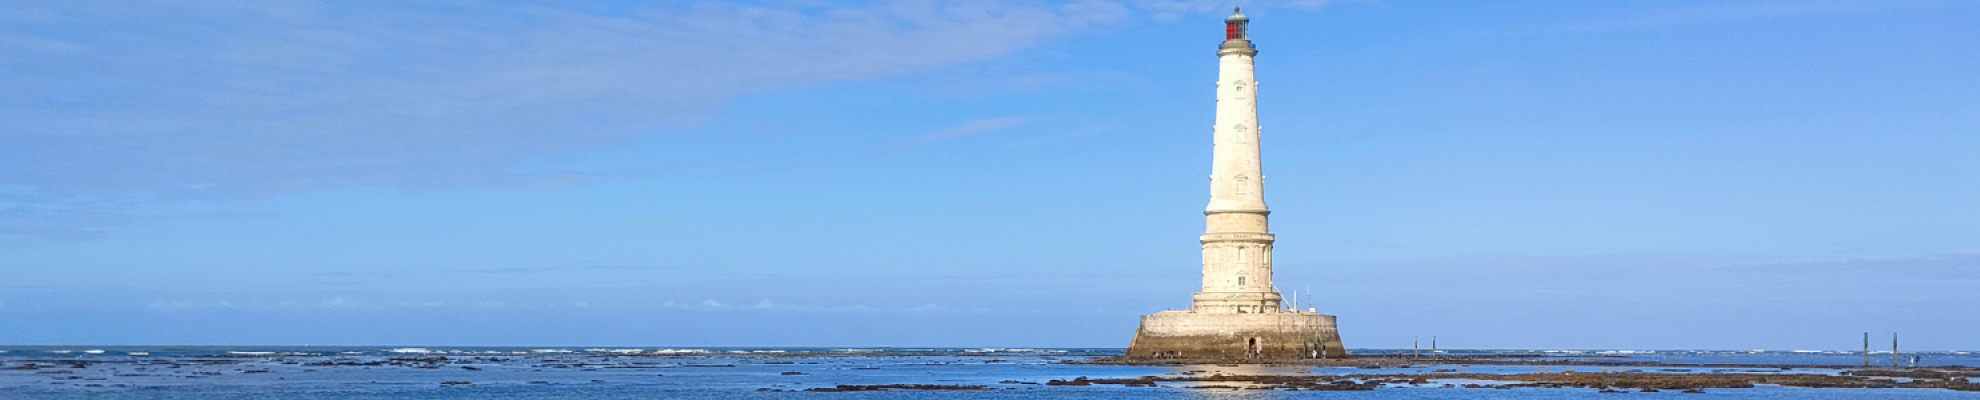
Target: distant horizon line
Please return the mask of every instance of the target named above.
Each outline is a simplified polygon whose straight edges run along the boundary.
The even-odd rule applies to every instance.
[[[698,346],[610,345],[461,345],[405,344],[379,345],[369,344],[119,344],[0,344],[0,349],[51,348],[101,349],[146,347],[155,348],[357,348],[392,350],[396,349],[453,350],[468,348],[493,349],[569,350],[578,351],[598,349],[611,350],[652,349],[683,350],[777,350],[800,349],[851,350],[1097,350],[1124,351],[1126,347],[1050,347],[1028,346],[829,346],[807,345],[775,346],[732,345]],[[1438,347],[1435,351],[1521,351],[1544,352],[1723,352],[1844,353],[1863,353],[1861,349],[1838,350],[1832,349],[1723,349],[1701,348],[1460,348]],[[1347,348],[1351,351],[1407,351],[1412,350],[1431,351],[1432,347],[1369,347],[1365,348]],[[1980,349],[1927,349],[1913,351],[1900,349],[1899,353],[1980,353]],[[1869,353],[1892,353],[1889,349],[1873,349]]]

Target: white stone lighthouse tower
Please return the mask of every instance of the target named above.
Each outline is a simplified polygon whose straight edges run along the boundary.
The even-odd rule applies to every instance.
[[[1275,238],[1268,230],[1268,209],[1264,201],[1264,178],[1260,162],[1260,131],[1257,113],[1258,86],[1254,78],[1254,58],[1258,53],[1248,37],[1248,17],[1236,11],[1225,19],[1225,38],[1217,52],[1219,62],[1209,203],[1205,211],[1206,229],[1199,239],[1202,252],[1202,284],[1189,309],[1165,311],[1145,316],[1126,355],[1132,358],[1156,358],[1265,360],[1345,356],[1333,316],[1287,308],[1273,284],[1272,254]]]
[[[1268,209],[1264,201],[1262,169],[1260,163],[1260,132],[1257,115],[1257,85],[1254,79],[1253,59],[1257,52],[1247,37],[1248,19],[1235,11],[1226,21],[1226,38],[1218,50],[1219,72],[1213,142],[1212,172],[1210,176],[1210,200],[1206,210],[1206,231],[1201,236],[1203,277],[1202,288],[1194,297],[1192,308],[1197,311],[1211,313],[1252,313],[1275,312],[1281,307],[1281,296],[1273,286],[1271,257],[1274,238],[1267,228]]]

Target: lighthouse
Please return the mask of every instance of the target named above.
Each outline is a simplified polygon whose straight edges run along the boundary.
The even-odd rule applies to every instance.
[[[1269,210],[1264,200],[1265,177],[1260,163],[1261,133],[1257,110],[1259,87],[1255,80],[1254,60],[1258,52],[1249,37],[1249,19],[1237,9],[1225,19],[1224,39],[1216,52],[1219,64],[1214,121],[1209,203],[1205,210],[1205,231],[1199,238],[1202,254],[1202,282],[1188,309],[1164,311],[1144,316],[1125,356],[1133,358],[1221,359],[1228,361],[1258,361],[1345,356],[1332,314],[1288,308],[1273,282],[1272,252],[1276,237],[1268,231]]]
[[[1246,36],[1249,19],[1237,11],[1226,19],[1225,39],[1217,52],[1219,64],[1210,184],[1210,201],[1205,211],[1206,228],[1200,239],[1203,257],[1202,289],[1193,297],[1192,310],[1214,313],[1253,313],[1276,312],[1281,306],[1281,296],[1273,286],[1271,258],[1274,236],[1267,231],[1269,211],[1264,201],[1264,179],[1260,162],[1260,133],[1257,114],[1257,85],[1254,79],[1253,61],[1257,51]]]

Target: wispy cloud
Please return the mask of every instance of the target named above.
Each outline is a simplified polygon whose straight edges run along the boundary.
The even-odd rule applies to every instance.
[[[960,138],[1008,128],[1018,125],[1026,121],[1025,117],[1003,117],[985,119],[973,121],[912,138],[909,142],[924,143]]]
[[[292,300],[191,300],[187,299],[153,300],[145,305],[145,309],[161,312],[171,312],[191,310],[262,310],[267,311],[437,309],[526,309],[539,310],[572,309],[645,310],[655,309],[689,311],[768,311],[840,313],[845,312],[985,312],[947,309],[935,304],[884,306],[871,306],[864,304],[838,305],[810,304],[787,304],[765,299],[754,302],[733,303],[710,299],[694,302],[627,303],[586,301],[582,300],[544,303],[520,303],[505,301],[412,301],[380,302],[341,297],[333,297],[314,301]]]
[[[1777,274],[1782,281],[1827,280],[1859,283],[1914,282],[1925,281],[1942,283],[1959,282],[1966,284],[1980,284],[1980,252],[1963,251],[1931,254],[1897,255],[1872,255],[1829,257],[1812,257],[1734,261],[1710,264],[1710,268],[1756,274]]]
[[[545,167],[554,156],[607,147],[702,122],[736,97],[834,81],[882,77],[1001,57],[1051,40],[1142,14],[1169,16],[1220,9],[1225,2],[1182,0],[961,0],[876,0],[872,2],[739,4],[735,2],[673,2],[623,8],[579,2],[506,2],[465,6],[277,0],[215,0],[211,2],[124,2],[110,6],[67,1],[11,5],[0,12],[0,120],[0,185],[0,233],[86,239],[107,226],[130,223],[141,208],[350,186],[393,188],[482,188],[486,186],[569,186],[630,170],[666,170],[648,160],[625,160],[623,166]],[[926,141],[986,133],[1019,121],[983,121]],[[1295,8],[1324,2],[1258,2]]]
[[[1290,285],[1313,278],[1308,271],[1330,271],[1326,281],[1344,284],[1322,292],[1361,293],[1408,292],[1436,287],[1440,295],[1500,301],[1538,296],[1595,296],[1637,306],[1676,302],[1712,301],[1746,305],[1763,304],[1790,299],[1814,304],[1852,302],[1891,304],[1936,298],[1971,297],[1942,290],[1980,285],[1980,252],[1951,252],[1908,255],[1815,257],[1779,257],[1664,253],[1563,256],[1470,256],[1401,261],[1332,261],[1321,267],[1286,265],[1278,279]]]
[[[1068,140],[1105,134],[1113,130],[1112,126],[1098,125],[1073,129],[1060,133],[1026,139],[1005,143],[1004,148],[1031,148],[1044,146]]]
[[[347,309],[376,308],[377,306],[360,301],[347,299],[342,297],[337,297],[318,301],[296,301],[292,300],[275,302],[265,302],[257,301],[241,302],[222,300],[158,300],[150,302],[145,308],[157,311],[169,311],[195,309],[206,309],[217,308],[224,309],[269,310],[279,309],[292,310],[317,309]]]
[[[642,272],[672,270],[677,268],[633,265],[589,265],[585,266],[504,267],[490,268],[469,268],[438,270],[398,271],[326,271],[309,273],[310,276],[329,277],[364,277],[395,278],[412,276],[468,274],[491,275],[514,275],[589,272]]]
[[[1573,23],[1561,29],[1572,32],[1616,31],[1718,23],[1725,23],[1859,13],[1923,4],[1919,2],[1889,1],[1831,0],[1827,1],[1785,1],[1709,3],[1704,5],[1676,7],[1626,16]]]
[[[978,119],[931,132],[908,137],[855,153],[828,158],[801,161],[783,164],[764,170],[785,170],[823,164],[864,161],[911,152],[940,142],[958,139],[1011,128],[1027,122],[1030,118],[1021,116]]]
[[[829,81],[870,78],[998,57],[1075,29],[1122,18],[1123,9],[1103,2],[894,2],[785,8],[718,3],[650,7],[612,15],[589,14],[583,4],[552,3],[433,7],[405,3],[224,2],[137,2],[110,7],[60,2],[16,5],[0,12],[0,65],[11,66],[0,82],[0,116],[0,183],[17,189],[0,201],[0,230],[13,233],[87,235],[58,227],[115,224],[117,213],[160,202],[231,198],[354,185],[408,188],[562,185],[585,182],[588,174],[534,171],[524,167],[541,157],[622,143],[634,137],[697,122],[736,96]]]
[[[1225,2],[1149,0],[1017,0],[814,2],[751,4],[707,1],[601,8],[590,2],[507,2],[436,6],[431,4],[215,0],[116,3],[31,2],[0,8],[0,121],[0,186],[0,234],[85,237],[143,214],[133,210],[352,186],[411,189],[572,186],[620,172],[665,170],[650,160],[624,161],[627,165],[561,169],[542,165],[555,157],[602,148],[704,122],[736,97],[836,81],[861,80],[943,68],[1005,56],[1052,39],[1140,15],[1169,16],[1219,9]],[[962,127],[936,139],[979,133],[1018,123],[1012,119]],[[1276,1],[1254,3],[1305,8],[1322,2]]]
[[[815,312],[926,312],[947,311],[940,306],[935,304],[925,304],[913,306],[889,306],[879,307],[862,304],[846,305],[792,304],[779,303],[766,299],[750,304],[733,304],[710,299],[697,303],[682,303],[670,301],[643,306],[654,308],[688,310],[761,310]]]

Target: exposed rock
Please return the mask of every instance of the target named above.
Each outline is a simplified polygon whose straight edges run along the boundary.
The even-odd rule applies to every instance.
[[[838,385],[834,387],[808,388],[804,391],[811,392],[842,392],[865,391],[906,390],[985,390],[988,386],[980,385],[946,385],[924,384],[885,384],[881,385]]]

